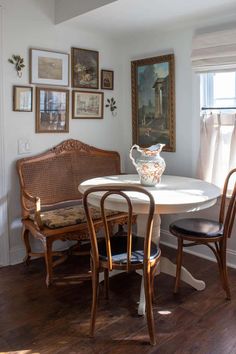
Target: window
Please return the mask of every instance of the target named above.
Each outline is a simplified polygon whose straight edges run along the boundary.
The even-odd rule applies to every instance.
[[[200,178],[217,185],[222,188],[226,176],[231,169],[236,167],[236,71],[226,71],[224,72],[218,72],[204,73],[200,74],[201,123],[201,134],[199,168],[198,172]]]
[[[231,113],[236,111],[236,71],[226,72],[207,73],[201,74],[200,79],[201,77],[201,104],[202,110],[210,110],[214,109],[215,112],[220,112],[222,111]]]

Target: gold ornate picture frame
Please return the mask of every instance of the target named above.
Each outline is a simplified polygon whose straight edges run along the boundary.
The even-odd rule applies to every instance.
[[[131,64],[132,88],[132,117],[133,139],[133,144],[137,144],[143,147],[147,147],[157,143],[161,143],[165,144],[163,151],[175,152],[175,76],[174,59],[174,54],[160,56],[132,61]]]

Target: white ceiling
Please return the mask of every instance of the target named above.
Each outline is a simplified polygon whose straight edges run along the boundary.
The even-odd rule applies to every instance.
[[[234,18],[236,23],[236,0],[118,0],[118,1],[89,12],[78,17],[71,21],[75,22],[80,28],[99,31],[112,35],[119,36],[125,33],[135,33],[155,28],[164,29],[173,28],[177,25],[187,25],[203,19],[209,19],[209,21],[215,17],[235,14]]]
[[[78,16],[108,4],[118,0],[55,0],[54,5],[55,3],[55,24],[58,24]]]

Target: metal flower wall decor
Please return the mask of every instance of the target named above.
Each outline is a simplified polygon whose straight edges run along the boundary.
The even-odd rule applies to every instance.
[[[18,77],[22,77],[22,71],[25,66],[24,62],[24,58],[23,58],[19,55],[15,55],[13,54],[11,58],[8,59],[8,62],[14,65],[17,72]]]
[[[111,99],[107,98],[106,107],[108,108],[109,106],[111,113],[112,111],[112,115],[116,115],[117,113],[116,109],[117,110],[116,102],[114,98],[115,97],[111,97]]]

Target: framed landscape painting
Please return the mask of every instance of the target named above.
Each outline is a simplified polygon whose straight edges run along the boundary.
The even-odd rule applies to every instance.
[[[78,48],[71,48],[71,57],[72,63],[71,67],[72,87],[77,88],[99,89],[99,55],[98,51],[84,49]]]
[[[132,82],[132,115],[133,137],[133,144],[137,144],[143,147],[148,147],[159,142],[165,144],[164,151],[175,152],[175,93],[174,70],[174,54],[160,56],[133,61],[131,62]]]
[[[32,49],[30,51],[30,82],[34,84],[50,85],[67,86],[69,85],[69,54],[44,50]]]
[[[36,89],[36,133],[63,133],[69,131],[69,90],[38,87]]]
[[[72,118],[95,119],[99,119],[103,118],[103,106],[104,96],[103,92],[78,91],[73,91],[72,100]]]

